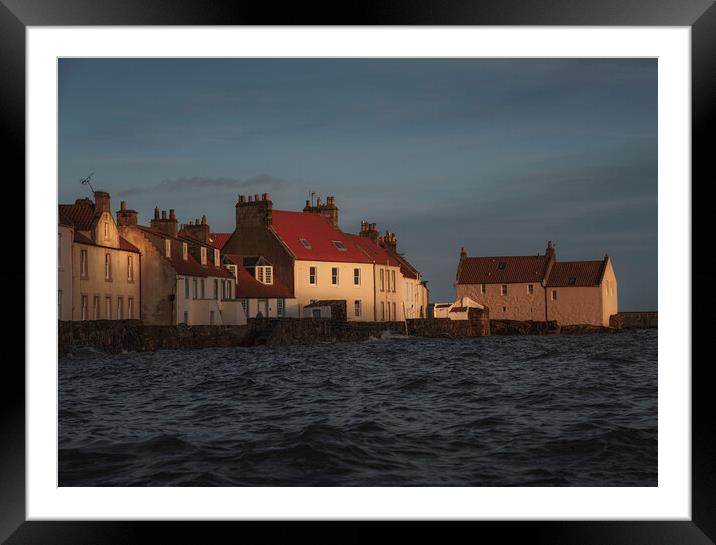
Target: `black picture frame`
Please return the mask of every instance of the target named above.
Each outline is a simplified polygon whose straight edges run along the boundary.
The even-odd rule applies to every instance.
[[[480,3],[452,0],[407,0],[350,4],[359,11],[351,13],[348,4],[334,3],[332,9],[302,4],[281,6],[220,0],[0,0],[0,120],[3,137],[5,220],[11,222],[6,244],[14,244],[27,212],[33,213],[24,196],[25,160],[25,31],[27,26],[102,25],[281,25],[285,24],[376,25],[482,25],[689,26],[692,32],[692,180],[702,180],[691,185],[693,206],[705,206],[708,200],[693,198],[695,191],[714,178],[708,134],[716,122],[716,7],[711,0],[676,2],[668,0],[559,0],[535,2],[520,0],[496,0]],[[17,339],[24,338],[25,320],[15,311],[4,321],[5,349],[0,386],[0,540],[10,545],[161,542],[195,543],[220,540],[224,534],[233,542],[244,538],[248,530],[262,532],[262,540],[307,538],[322,541],[358,543],[399,530],[403,542],[411,533],[443,543],[453,531],[482,541],[599,544],[707,544],[716,541],[716,430],[709,416],[713,413],[707,356],[692,359],[692,519],[688,521],[566,521],[482,522],[403,525],[397,522],[342,522],[317,526],[301,522],[139,522],[25,521],[25,373],[19,357],[11,356],[13,347],[24,353]],[[692,316],[680,317],[692,323],[692,339],[703,343],[713,319],[698,316],[698,309],[713,308],[714,299],[712,255],[705,239],[714,228],[692,210],[692,265],[692,285],[706,287],[692,303]],[[7,246],[13,257],[0,268],[6,308],[24,309],[23,292],[7,287],[25,285],[24,254]],[[23,244],[24,252],[41,251]],[[686,365],[690,362],[667,362],[671,365]]]

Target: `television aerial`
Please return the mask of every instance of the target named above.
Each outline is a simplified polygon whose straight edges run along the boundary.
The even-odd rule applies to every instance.
[[[92,177],[94,174],[94,172],[91,172],[88,176],[84,178],[80,181],[82,185],[88,185],[94,195],[95,191],[92,186],[90,181]]]

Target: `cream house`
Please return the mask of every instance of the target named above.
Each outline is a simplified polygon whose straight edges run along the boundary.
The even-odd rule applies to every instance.
[[[286,316],[302,317],[306,306],[319,301],[346,300],[346,317],[348,321],[403,320],[408,307],[415,311],[414,305],[420,303],[421,291],[417,292],[416,303],[406,305],[406,289],[400,261],[377,243],[377,231],[375,238],[345,233],[338,228],[338,210],[333,197],[327,197],[325,205],[318,199],[316,206],[308,202],[302,212],[274,210],[267,194],[248,196],[241,195],[236,206],[236,230],[226,239],[222,237],[223,250],[226,255],[249,256],[260,256],[271,263],[274,278],[285,285],[291,297],[286,299]]]
[[[79,199],[73,204],[60,204],[58,210],[60,227],[58,231],[58,266],[59,280],[58,307],[60,319],[75,320],[110,320],[139,319],[140,281],[139,273],[141,258],[139,249],[121,236],[110,210],[110,195],[102,191],[94,191],[95,202],[89,199]],[[68,287],[68,274],[72,275],[71,288]]]
[[[549,241],[545,255],[524,256],[468,257],[465,251],[461,251],[457,274],[456,292],[458,297],[468,297],[489,308],[491,319],[531,320],[538,321],[555,320],[562,325],[588,324],[608,326],[610,316],[618,312],[617,282],[609,255],[599,261],[579,261],[561,262],[557,260],[553,245]]]
[[[149,227],[137,224],[137,211],[127,209],[123,201],[117,216],[122,235],[140,249],[143,257],[141,270],[142,286],[142,320],[149,325],[237,325],[246,323],[246,316],[240,303],[235,297],[235,283],[233,275],[222,265],[220,251],[202,237],[210,231],[205,218],[195,226],[193,221],[183,226],[180,232],[174,210],[160,212],[157,207]]]

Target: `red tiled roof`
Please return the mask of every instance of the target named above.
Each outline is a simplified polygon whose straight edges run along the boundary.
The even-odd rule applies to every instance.
[[[194,236],[188,233],[184,232],[179,232],[176,237],[181,240],[185,240],[194,243],[213,248],[219,249],[211,239],[210,236],[209,242],[205,242]]]
[[[210,233],[209,238],[210,236],[210,241],[216,248],[222,249],[228,240],[234,233]]]
[[[135,246],[124,238],[120,236],[119,239],[119,249],[121,250],[133,252],[138,253],[140,253],[140,250]]]
[[[547,282],[547,287],[593,286],[599,286],[602,278],[605,261],[574,261],[572,262],[555,262],[550,272]]]
[[[547,256],[513,256],[491,257],[467,257],[462,264],[457,282],[461,284],[517,283],[538,282],[543,280],[547,263]]]
[[[274,231],[290,250],[298,260],[326,261],[361,263],[369,263],[373,261],[362,251],[350,242],[350,237],[338,229],[329,224],[327,220],[319,215],[310,213],[274,210],[272,214],[272,225]],[[332,241],[340,241],[344,246],[346,250],[339,250]],[[301,243],[300,239],[305,239],[310,246],[310,250]]]
[[[95,208],[92,202],[87,204],[60,204],[58,207],[59,222],[66,225],[73,225],[75,229],[84,231],[91,230],[95,214]]]
[[[371,259],[371,262],[375,262],[377,264],[393,266],[400,266],[400,263],[385,249],[381,247],[368,237],[363,237],[353,234],[346,234],[347,237]]]
[[[288,287],[284,284],[274,275],[273,284],[269,285],[264,284],[255,279],[243,266],[237,266],[237,275],[236,298],[292,298],[292,295]]]

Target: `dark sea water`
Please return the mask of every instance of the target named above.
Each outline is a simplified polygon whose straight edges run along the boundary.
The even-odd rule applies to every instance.
[[[637,486],[657,486],[657,330],[643,330],[603,336],[491,337],[458,340],[398,338],[355,343],[281,347],[227,348],[112,355],[86,350],[59,360],[59,486]]]

